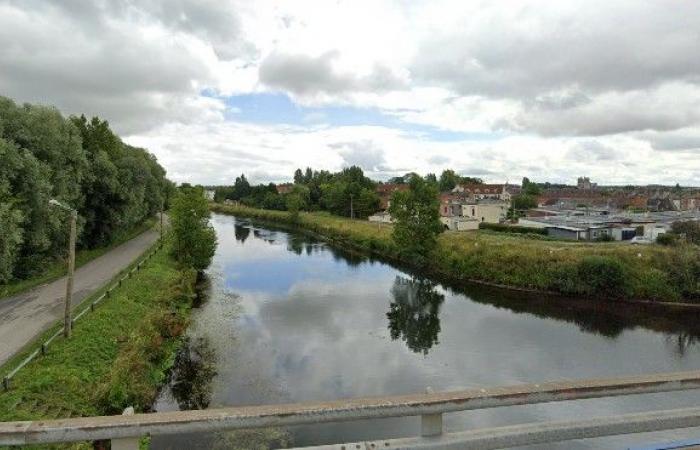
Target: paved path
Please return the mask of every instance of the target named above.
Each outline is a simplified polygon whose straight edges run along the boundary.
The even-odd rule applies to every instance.
[[[0,366],[19,351],[34,338],[59,320],[63,320],[64,303],[66,284],[66,276],[55,281],[35,288],[29,291],[0,301]],[[158,239],[159,234],[155,229],[151,229],[95,259],[76,270],[74,284],[73,307],[111,280],[115,275],[128,266],[149,248]]]

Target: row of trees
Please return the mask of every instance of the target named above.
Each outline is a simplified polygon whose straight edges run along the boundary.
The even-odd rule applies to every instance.
[[[165,177],[165,171],[146,150],[126,145],[111,131],[107,122],[96,118],[89,120],[83,116],[65,118],[55,108],[28,104],[18,105],[8,98],[0,97],[0,283],[29,277],[40,271],[46,263],[64,255],[68,237],[65,212],[51,209],[49,199],[57,199],[78,211],[78,247],[92,248],[110,243],[117,231],[135,226],[154,214],[166,199],[173,186]]]
[[[249,206],[295,212],[302,210],[312,211],[325,210],[337,215],[365,218],[378,210],[380,200],[376,192],[377,183],[365,176],[361,168],[353,166],[334,173],[324,170],[318,171],[307,168],[304,173],[298,168],[294,174],[294,184],[281,194],[274,183],[252,186],[244,175],[238,176],[232,186],[217,187],[215,191],[215,201],[234,200]]]

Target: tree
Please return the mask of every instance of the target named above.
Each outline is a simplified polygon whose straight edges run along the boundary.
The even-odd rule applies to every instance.
[[[215,231],[209,222],[210,214],[207,203],[201,188],[181,188],[175,198],[170,213],[170,220],[175,242],[173,249],[173,255],[177,261],[186,266],[201,272],[210,265],[217,243]]]
[[[292,221],[297,222],[299,219],[299,214],[300,210],[307,209],[309,200],[309,189],[303,185],[295,185],[292,191],[286,196],[285,203],[287,211],[289,211]]]
[[[675,234],[680,235],[684,235],[687,242],[695,244],[700,245],[700,222],[696,221],[677,221],[672,224],[671,231]]]
[[[409,183],[409,189],[405,191],[396,191],[392,196],[389,212],[395,221],[392,234],[393,239],[398,247],[401,256],[411,260],[420,265],[424,264],[437,243],[437,236],[443,229],[439,214],[439,203],[437,189],[419,177],[413,177]]]
[[[294,173],[293,179],[295,184],[302,184],[304,181],[304,176],[302,170],[299,168],[297,168]]]
[[[249,183],[244,174],[239,177],[237,177],[234,183],[232,195],[231,200],[240,200],[245,197],[249,196],[251,189],[251,187]]]
[[[450,191],[455,188],[460,181],[461,181],[461,177],[452,170],[446,169],[441,173],[438,184],[439,184],[439,190],[442,192]]]
[[[525,210],[538,207],[536,198],[531,195],[526,194],[522,193],[524,194],[519,194],[512,197],[512,208],[515,210]]]

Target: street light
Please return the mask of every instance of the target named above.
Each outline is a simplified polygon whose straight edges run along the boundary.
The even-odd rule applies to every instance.
[[[49,205],[61,208],[70,212],[70,229],[69,248],[68,271],[66,290],[64,314],[64,337],[69,338],[71,334],[72,323],[71,318],[71,309],[73,286],[75,259],[77,210],[71,208],[67,205],[60,202],[54,199],[49,199]]]

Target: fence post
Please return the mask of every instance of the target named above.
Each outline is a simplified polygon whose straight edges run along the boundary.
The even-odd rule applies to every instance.
[[[421,416],[421,437],[432,437],[441,435],[443,432],[443,425],[442,416],[441,412],[436,414],[425,414]]]
[[[427,414],[421,415],[421,437],[429,437],[438,436],[442,435],[443,431],[442,413],[438,413],[434,414]],[[430,387],[426,387],[426,394],[432,394],[434,390]]]
[[[3,379],[3,386],[6,391],[9,391],[11,387],[10,377],[6,376]]]
[[[140,437],[128,437],[130,438],[111,439],[111,450],[139,450],[139,445]],[[127,407],[124,411],[122,415],[134,415],[134,411],[133,407]]]

